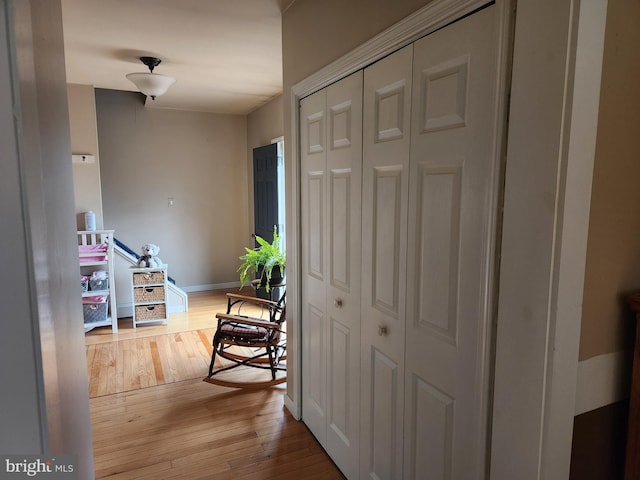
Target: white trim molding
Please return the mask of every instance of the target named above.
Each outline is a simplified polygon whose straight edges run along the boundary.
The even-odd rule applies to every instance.
[[[578,371],[578,360],[590,201],[597,128],[607,1],[603,0],[519,0],[516,21],[506,172],[497,335],[492,442],[491,479],[510,480],[516,477],[520,480],[569,479]]]
[[[378,60],[428,34],[433,32],[461,18],[490,3],[492,0],[435,0],[332,63],[296,84],[292,88],[292,100],[296,98],[300,99],[370,65]]]
[[[235,281],[233,282],[220,283],[212,284],[192,285],[188,286],[184,286],[180,287],[183,291],[188,293],[214,290],[234,288],[240,288],[240,281]]]
[[[630,384],[629,380],[633,364],[633,350],[628,350],[599,355],[580,362],[578,366],[576,401],[575,406],[575,416],[630,398]]]

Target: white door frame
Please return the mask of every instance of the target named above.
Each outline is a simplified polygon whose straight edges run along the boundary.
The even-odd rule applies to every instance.
[[[519,0],[516,20],[507,155],[498,312],[492,439],[491,478],[542,479],[569,479],[575,405],[581,320],[592,177],[595,153],[607,0]]]
[[[591,188],[606,15],[606,0],[518,0],[514,23],[515,0],[496,0],[502,20],[502,84],[510,71],[512,78],[507,145],[503,228],[500,255],[494,398],[491,445],[491,479],[559,479],[568,479],[575,403],[581,309]],[[291,126],[291,159],[288,178],[292,201],[288,223],[289,379],[285,404],[296,418],[300,418],[300,308],[299,133],[298,100],[488,3],[488,0],[435,0],[396,25],[292,87],[290,98]],[[513,45],[512,64],[508,56]]]

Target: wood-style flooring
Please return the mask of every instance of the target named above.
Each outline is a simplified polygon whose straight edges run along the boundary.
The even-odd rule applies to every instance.
[[[89,394],[91,398],[202,377],[207,374],[211,353],[211,340],[214,329],[208,329],[162,334],[145,337],[87,345],[87,358],[89,373]]]
[[[112,334],[109,328],[96,329],[86,334],[87,360],[89,368],[90,400],[96,475],[97,479],[165,480],[176,479],[194,480],[205,479],[226,480],[345,479],[303,423],[295,421],[283,405],[286,384],[262,390],[240,390],[216,386],[202,381],[208,371],[216,312],[226,310],[225,291],[190,294],[188,313],[172,314],[168,325],[147,325],[133,330],[130,319],[120,319],[118,334]],[[240,372],[235,375],[254,375]]]

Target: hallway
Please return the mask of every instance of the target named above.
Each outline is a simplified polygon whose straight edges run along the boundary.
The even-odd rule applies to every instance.
[[[119,334],[112,335],[109,328],[97,329],[86,334],[89,374],[91,418],[97,479],[190,479],[243,480],[300,479],[344,479],[342,475],[303,423],[295,421],[283,405],[285,385],[254,391],[229,389],[203,382],[209,363],[211,348],[210,342],[215,326],[215,313],[226,308],[225,291],[190,294],[190,312],[171,315],[169,325],[146,326],[132,329],[130,319],[120,319]]]

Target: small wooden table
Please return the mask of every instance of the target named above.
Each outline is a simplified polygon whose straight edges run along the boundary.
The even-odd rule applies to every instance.
[[[273,301],[277,301],[280,297],[280,293],[274,300],[273,293],[275,291],[280,292],[281,288],[285,287],[286,283],[285,284],[284,278],[281,282],[277,283],[270,283],[269,292],[266,292],[264,288],[260,287],[261,290],[263,290],[265,295],[269,295],[266,299]],[[255,279],[250,282],[252,287],[256,290],[256,296],[258,294],[258,290],[261,279]],[[263,296],[259,298],[264,298]]]
[[[640,324],[640,291],[626,297],[627,303],[636,316],[636,336],[633,360],[633,369],[629,410],[628,429],[626,452],[625,471],[625,480],[636,480],[640,479]]]

